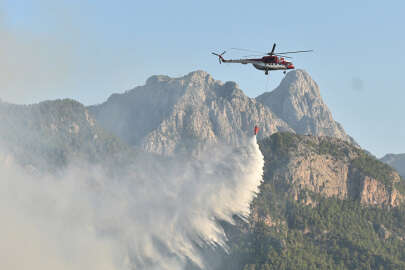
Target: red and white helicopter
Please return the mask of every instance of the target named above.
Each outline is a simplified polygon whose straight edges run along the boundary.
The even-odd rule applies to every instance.
[[[274,42],[271,52],[265,53],[260,54],[265,55],[260,58],[231,59],[227,60],[222,57],[227,52],[225,51],[220,54],[212,52],[212,54],[218,56],[219,61],[220,65],[222,62],[227,63],[231,63],[252,64],[256,69],[265,71],[265,75],[268,75],[268,72],[274,70],[284,70],[284,75],[286,72],[286,70],[295,68],[292,62],[286,61],[285,58],[292,58],[286,55],[290,54],[299,53],[312,52],[313,50],[294,51],[288,52],[275,53],[276,44]],[[236,50],[251,51],[251,50],[232,48]]]

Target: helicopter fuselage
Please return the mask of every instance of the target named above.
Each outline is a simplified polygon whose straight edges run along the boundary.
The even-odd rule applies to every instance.
[[[281,64],[269,63],[263,63],[259,62],[257,63],[252,63],[252,64],[256,69],[261,70],[286,70],[289,68],[286,66]],[[290,69],[292,69],[291,67]]]
[[[233,63],[248,64],[252,64],[254,68],[264,71],[267,76],[269,71],[276,70],[283,70],[286,74],[286,70],[295,69],[293,63],[285,60],[285,58],[292,58],[286,55],[296,53],[312,52],[313,50],[290,51],[288,52],[275,53],[276,44],[273,44],[272,50],[264,56],[260,58],[253,58],[231,59],[224,59],[223,55],[227,52],[223,51],[221,54],[212,52],[212,54],[218,57],[219,63]],[[238,50],[236,47],[232,49]],[[246,51],[246,49],[238,49],[242,50]]]
[[[284,58],[276,56],[266,56],[261,58],[239,59],[231,59],[227,60],[222,58],[222,56],[220,57],[221,61],[225,63],[235,63],[248,64],[252,64],[256,69],[265,71],[266,75],[268,71],[277,70],[284,70],[295,69],[294,65],[290,62],[284,60]]]

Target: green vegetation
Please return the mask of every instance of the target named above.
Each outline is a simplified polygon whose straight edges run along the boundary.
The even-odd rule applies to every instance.
[[[391,175],[393,170],[390,166],[365,153],[363,152],[355,159],[354,159],[352,163],[354,167],[360,170],[365,174],[370,177],[374,178],[382,182],[387,188],[391,189],[393,184]]]
[[[347,143],[342,143],[342,145],[335,143],[331,142],[328,138],[321,138],[321,140],[319,144],[316,148],[316,152],[319,154],[328,154],[339,159],[341,159],[347,156],[349,152]]]
[[[270,137],[269,137],[265,139],[261,142],[262,149],[267,150],[268,154],[270,152],[278,152],[276,153],[281,154],[285,155],[288,154],[289,150],[294,150],[297,146],[300,136],[292,133],[286,132],[282,133],[276,133]]]
[[[405,194],[405,179],[402,177],[401,177],[399,182],[395,183],[394,186],[401,194]]]
[[[315,207],[306,206],[299,202],[295,201],[287,194],[283,195],[275,185],[266,184],[252,206],[264,217],[269,217],[273,220],[280,220],[280,225],[267,226],[264,220],[257,220],[253,222],[254,226],[246,232],[239,231],[240,237],[232,236],[231,248],[232,252],[221,269],[405,269],[405,242],[399,238],[405,233],[405,208],[385,209],[361,206],[358,202],[331,198],[323,198],[315,194],[309,194],[317,203]],[[386,240],[380,233],[380,229],[383,225],[390,233]]]
[[[289,191],[287,181],[273,177],[273,170],[281,166],[285,166],[300,144],[304,143],[317,154],[331,154],[335,159],[348,158],[349,153],[354,153],[351,166],[363,174],[377,179],[387,184],[392,184],[392,169],[364,152],[345,143],[337,145],[333,142],[321,139],[319,143],[315,143],[305,137],[281,132],[259,142],[265,158],[264,182],[260,188],[260,192],[251,205],[252,213],[247,224],[226,228],[230,241],[230,253],[224,257],[224,262],[218,269],[231,270],[308,269],[405,269],[405,210],[403,206],[395,208],[369,207],[360,204],[358,200],[341,200],[333,197],[327,198],[306,190],[301,190],[297,201]],[[394,185],[402,193],[405,189],[404,180]],[[312,201],[306,206],[303,201]]]
[[[265,174],[270,174],[269,177],[270,179],[272,177],[272,173],[275,169],[280,167],[287,163],[289,159],[289,153],[296,150],[299,140],[299,136],[295,134],[285,132],[287,133],[276,133],[270,137],[266,138],[261,141],[260,146],[262,152],[265,157],[267,157],[266,162],[265,170]]]

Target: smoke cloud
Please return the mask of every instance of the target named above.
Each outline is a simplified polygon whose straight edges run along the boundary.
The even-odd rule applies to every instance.
[[[183,269],[188,261],[204,269],[204,262],[199,253],[199,246],[220,245],[226,248],[226,236],[217,221],[222,220],[233,223],[233,215],[246,216],[249,211],[249,205],[261,181],[264,161],[254,136],[244,146],[236,148],[221,146],[208,149],[196,158],[176,157],[166,160],[149,156],[140,157],[132,164],[121,169],[119,174],[112,174],[105,166],[73,164],[58,174],[43,174],[32,169],[22,168],[6,153],[0,154],[0,212],[2,217],[0,251],[0,269],[119,269]]]

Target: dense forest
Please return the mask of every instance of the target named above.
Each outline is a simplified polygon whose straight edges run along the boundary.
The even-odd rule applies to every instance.
[[[295,153],[305,137],[287,133],[278,133],[260,142],[260,146],[265,158],[265,167],[264,180],[257,197],[252,204],[252,212],[247,223],[240,221],[237,226],[225,225],[229,239],[230,250],[219,269],[263,270],[274,269],[405,269],[405,209],[402,205],[398,207],[392,207],[379,205],[373,206],[361,204],[360,200],[351,198],[339,199],[335,197],[326,197],[318,193],[302,189],[298,197],[290,192],[291,188],[287,181],[273,177],[274,169],[288,163],[289,157]],[[307,145],[312,151],[322,155],[330,155],[338,159],[346,158],[352,152],[357,153],[350,165],[390,187],[394,184],[398,190],[403,191],[404,179],[395,184],[391,179],[392,169],[360,149],[322,139],[318,145]]]

